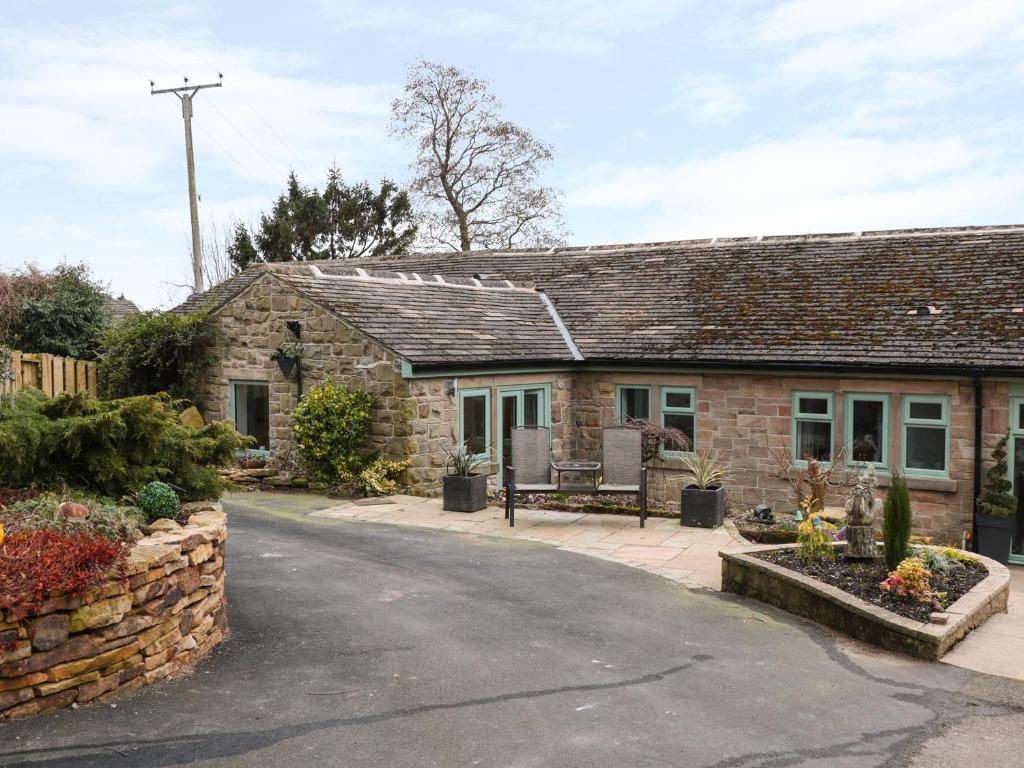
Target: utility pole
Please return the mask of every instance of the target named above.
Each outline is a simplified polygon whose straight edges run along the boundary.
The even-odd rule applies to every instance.
[[[192,106],[193,99],[198,91],[208,88],[222,87],[223,74],[218,73],[219,81],[215,83],[195,85],[189,85],[188,77],[184,78],[185,85],[177,88],[155,89],[155,83],[150,81],[152,95],[172,93],[181,100],[185,134],[186,158],[192,238],[193,292],[198,293],[203,292],[204,284],[202,266],[201,240],[199,225],[191,121],[193,113]]]

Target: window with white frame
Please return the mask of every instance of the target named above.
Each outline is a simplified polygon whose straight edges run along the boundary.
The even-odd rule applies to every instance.
[[[618,385],[616,389],[617,397],[617,412],[620,422],[624,423],[632,419],[650,420],[651,416],[650,400],[651,396],[651,388],[647,386]]]
[[[903,398],[902,405],[903,434],[902,447],[904,470],[909,474],[941,476],[948,476],[949,450],[949,429],[950,401],[948,396],[928,396],[908,395]]]
[[[803,462],[812,459],[823,462],[832,461],[833,445],[833,394],[829,392],[803,392],[795,391],[792,397],[792,452],[794,461]]]
[[[662,452],[666,454],[677,454],[696,450],[696,392],[694,388],[671,387],[661,386],[660,391],[660,414],[661,426],[678,430],[686,437],[686,443],[681,445],[673,441],[666,442]]]
[[[884,394],[862,394],[852,393],[846,395],[844,414],[847,463],[851,466],[865,466],[870,463],[881,469],[888,468],[889,423],[889,396]]]

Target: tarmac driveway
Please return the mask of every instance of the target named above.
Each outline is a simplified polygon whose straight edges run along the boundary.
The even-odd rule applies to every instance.
[[[816,626],[729,596],[691,591],[642,571],[528,542],[307,517],[304,513],[333,503],[317,497],[252,494],[229,499],[228,594],[231,637],[193,676],[153,686],[115,705],[97,705],[0,726],[0,765],[7,766],[430,766],[872,766],[935,763],[935,754],[961,764],[1018,765],[1024,746],[1021,684],[944,665],[913,662],[837,639]]]

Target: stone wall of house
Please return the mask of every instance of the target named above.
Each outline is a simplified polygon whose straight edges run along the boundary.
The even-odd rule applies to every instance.
[[[410,423],[417,412],[417,401],[410,398],[408,382],[402,378],[400,361],[387,349],[267,274],[214,314],[215,346],[211,351],[216,361],[206,372],[200,403],[209,419],[232,419],[230,390],[233,381],[268,382],[270,395],[270,450],[276,457],[289,457],[293,444],[291,413],[297,403],[298,389],[295,372],[287,381],[271,355],[278,346],[297,342],[285,323],[295,320],[301,323],[303,387],[305,392],[328,377],[346,387],[365,389],[380,396],[374,414],[372,446],[389,457],[404,457],[411,446],[406,441],[411,435]]]
[[[779,477],[778,465],[771,451],[790,449],[792,394],[794,390],[834,392],[833,440],[836,453],[845,444],[845,393],[877,393],[890,395],[889,456],[900,457],[901,425],[901,395],[947,395],[951,398],[949,478],[908,477],[914,508],[914,530],[956,543],[964,532],[970,532],[973,509],[974,386],[967,380],[824,378],[731,373],[688,375],[588,373],[578,375],[575,415],[577,450],[592,451],[600,444],[600,427],[616,423],[615,384],[650,384],[652,409],[656,418],[660,386],[694,387],[697,392],[697,447],[718,449],[730,470],[729,504],[748,509],[762,502],[781,508],[794,508],[797,502],[788,484]],[[1009,386],[1004,382],[986,382],[983,398],[986,410],[983,449],[986,459],[997,439],[1007,430]],[[679,460],[658,459],[652,464],[649,476],[651,498],[677,504],[684,477]],[[839,505],[845,492],[840,489],[828,503]],[[887,482],[888,474],[880,475],[882,486]]]
[[[225,516],[218,505],[198,505],[200,511],[190,517],[188,525],[173,531],[157,533],[139,541],[132,550],[122,575],[113,576],[81,597],[52,595],[33,618],[19,622],[0,611],[0,720],[24,717],[96,700],[103,701],[188,670],[208,654],[228,633],[224,588],[224,547],[227,533]]]

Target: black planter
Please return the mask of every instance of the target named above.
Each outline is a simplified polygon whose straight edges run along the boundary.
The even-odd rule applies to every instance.
[[[979,554],[993,559],[1003,564],[1008,563],[1012,540],[1014,518],[995,516],[977,512],[976,516],[977,538],[977,550]]]
[[[296,363],[296,359],[289,357],[278,357],[277,362],[282,373],[285,379],[289,379]]]
[[[724,486],[712,489],[701,489],[694,487],[683,488],[681,494],[681,525],[693,527],[714,528],[721,526],[724,521],[726,494]]]
[[[444,511],[467,512],[473,512],[485,509],[487,502],[487,474],[472,474],[468,476],[456,475],[447,475],[443,477],[443,507]]]

